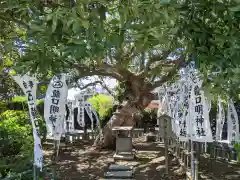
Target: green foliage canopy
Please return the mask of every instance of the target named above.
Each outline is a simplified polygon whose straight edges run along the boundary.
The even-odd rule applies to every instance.
[[[49,76],[49,73],[70,72],[79,78],[94,75],[110,76],[126,84],[135,97],[139,91],[148,91],[163,84],[176,76],[179,68],[185,65],[190,60],[194,60],[203,74],[205,83],[210,84],[208,76],[212,76],[215,86],[225,90],[231,87],[239,88],[239,72],[240,15],[239,0],[207,0],[203,1],[195,0],[171,0],[167,1],[145,0],[131,0],[110,1],[106,0],[68,1],[61,0],[57,1],[25,1],[4,1],[0,4],[1,42],[2,56],[5,58],[9,57],[13,58],[18,72],[32,71]],[[175,61],[168,60],[170,56],[175,57]],[[217,76],[213,77],[212,72],[218,72]]]

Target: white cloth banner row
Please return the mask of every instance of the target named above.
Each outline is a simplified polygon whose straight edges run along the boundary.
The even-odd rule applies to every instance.
[[[37,116],[36,103],[36,96],[37,84],[37,80],[35,77],[27,76],[29,75],[25,75],[23,76],[13,76],[13,78],[21,88],[27,98],[28,105],[30,117],[32,123],[34,142],[34,165],[38,167],[42,172],[43,162],[43,153],[40,136],[40,131],[39,124]]]
[[[240,139],[239,132],[239,121],[236,109],[235,108],[233,101],[230,99],[228,99],[228,111],[227,118],[228,134],[228,141],[229,143],[233,143],[240,140],[239,137]]]
[[[65,109],[65,106],[67,102],[68,88],[66,82],[66,75],[62,74],[58,76],[54,76],[50,82],[47,90],[46,95],[44,102],[44,116],[46,124],[47,130],[48,135],[52,135],[55,140],[60,140],[61,136],[64,131]]]
[[[66,112],[65,105],[67,104],[68,88],[66,82],[66,78],[65,73],[57,76],[53,76],[48,86],[44,103],[44,116],[46,124],[47,132],[48,135],[53,136],[54,139],[59,141],[64,131],[65,114]],[[42,170],[43,164],[43,153],[40,136],[39,122],[38,122],[36,106],[36,96],[37,86],[38,82],[36,78],[28,75],[17,76],[13,76],[13,78],[19,85],[27,98],[28,106],[33,129],[34,145],[34,164]],[[94,112],[99,126],[99,121],[96,112],[92,110],[90,103],[84,102],[84,96],[80,96],[76,97],[77,104],[76,105],[78,108],[78,116],[77,120],[80,126],[85,127],[84,114],[84,109],[85,109],[92,122],[92,130],[93,128],[93,121],[92,112]],[[72,117],[69,118],[74,119],[73,112],[73,107],[71,102],[70,110]]]
[[[211,108],[211,104],[204,95],[204,91],[201,89],[202,83],[194,69],[187,69],[188,73],[186,73],[187,75],[174,85],[167,88],[161,88],[158,93],[160,105],[159,104],[158,116],[161,114],[165,114],[169,115],[172,119],[172,129],[175,134],[179,137],[180,141],[184,141],[191,140],[199,142],[213,142],[213,136],[210,123],[209,114]],[[239,122],[237,113],[233,103],[230,98],[228,101],[228,114],[227,118],[228,136],[228,143],[239,141]],[[222,136],[223,127],[225,120],[225,115],[224,108],[222,104],[220,96],[218,98],[218,106],[216,126],[216,141],[222,141]]]

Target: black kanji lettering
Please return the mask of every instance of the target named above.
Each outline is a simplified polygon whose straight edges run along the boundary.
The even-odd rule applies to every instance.
[[[54,114],[59,112],[59,107],[54,105],[51,105],[50,108],[50,114]]]
[[[27,98],[29,103],[30,102],[34,100],[33,96],[31,92],[32,91],[30,91],[25,92],[27,93]]]
[[[236,135],[236,133],[234,132],[232,132],[232,137],[235,137]]]
[[[231,114],[230,116],[232,120],[232,123],[235,124],[236,122],[236,120],[234,114]]]
[[[201,131],[199,127],[197,127],[196,133],[199,138],[201,135]]]
[[[33,81],[29,81],[29,87],[32,89],[34,85]]]
[[[196,105],[195,108],[195,112],[199,113],[200,115],[203,111],[203,105],[199,104],[201,105]]]
[[[201,136],[206,136],[206,133],[204,129],[202,127],[201,129]]]
[[[23,85],[26,90],[28,87],[26,82],[24,81],[23,80]]]
[[[183,115],[183,113],[179,111],[178,112],[178,116],[180,119]]]
[[[52,115],[52,113],[49,118],[50,121],[54,123],[58,120],[57,119],[56,115]]]
[[[31,114],[34,120],[35,119],[37,118],[37,111],[35,107],[31,107],[30,110]]]
[[[183,121],[183,125],[185,129],[186,126],[186,121]]]
[[[199,96],[200,94],[200,88],[197,86],[194,87],[194,92],[195,96]]]
[[[53,87],[55,88],[59,88],[63,87],[63,82],[61,81],[57,81],[53,82]]]
[[[181,129],[180,132],[180,136],[182,136],[186,137],[186,131],[183,129]]]
[[[51,97],[56,98],[60,98],[60,91],[58,90],[53,90],[53,92],[51,93],[53,93]]]
[[[34,122],[36,129],[39,129],[39,126],[37,118],[36,120],[35,118]]]
[[[196,120],[197,125],[198,127],[200,123],[201,127],[204,121],[204,118],[201,116],[197,116],[195,120]]]
[[[52,101],[52,104],[57,105],[59,104],[59,99],[55,99],[53,97]]]
[[[233,130],[236,131],[236,124],[233,125]]]
[[[197,104],[201,103],[201,96],[199,96],[195,98],[196,105]]]

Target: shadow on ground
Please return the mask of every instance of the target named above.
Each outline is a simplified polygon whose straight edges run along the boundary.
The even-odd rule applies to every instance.
[[[114,163],[113,156],[114,152],[112,151],[97,151],[91,149],[92,142],[88,141],[81,140],[78,144],[70,145],[66,147],[61,149],[59,156],[59,161],[57,169],[58,180],[98,180],[103,179],[104,174],[111,163]],[[165,180],[164,173],[165,175],[165,165],[164,148],[158,147],[156,143],[144,143],[143,140],[139,140],[134,143],[134,147],[136,150],[136,159],[133,161],[116,161],[115,163],[125,165],[130,165],[134,167],[135,180]],[[240,166],[236,165],[232,165],[215,161],[208,162],[210,161],[206,159],[200,163],[201,173],[206,177],[202,179],[217,180],[226,180],[231,179],[235,180],[240,179]],[[169,156],[169,180],[184,180],[186,179],[184,175],[181,175],[182,171],[179,165],[174,161],[172,156]],[[50,153],[49,148],[45,148],[46,152],[47,160],[51,154]]]
[[[59,161],[57,169],[57,175],[59,180],[93,180],[97,180],[102,178],[105,171],[109,164],[109,163],[113,162],[112,155],[113,157],[113,152],[111,151],[95,151],[91,150],[91,148],[92,142],[82,140],[82,141],[77,144],[71,145],[67,146],[69,147],[62,148],[59,154]],[[50,154],[49,152],[49,156],[50,158]]]
[[[210,159],[202,157],[201,156],[200,163],[200,172],[202,176],[202,179],[221,180],[240,180],[240,165],[229,163],[231,162],[227,163],[226,161],[214,159]]]

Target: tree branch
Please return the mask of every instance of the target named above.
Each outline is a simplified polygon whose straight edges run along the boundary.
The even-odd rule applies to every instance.
[[[98,78],[101,80],[101,83],[100,83],[102,87],[106,90],[107,90],[107,91],[110,95],[114,96],[116,94],[113,94],[113,93],[104,82],[103,78],[101,77]]]
[[[173,76],[177,74],[179,68],[182,67],[186,66],[187,62],[186,64],[185,59],[182,55],[178,60],[175,60],[175,66],[170,69],[167,73],[167,74],[162,77],[161,78],[160,80],[153,83],[150,88],[153,89],[154,89],[160,86],[164,83],[171,79]]]
[[[140,71],[144,70],[145,66],[145,54],[143,53],[141,53],[140,66]]]
[[[100,81],[95,81],[90,83],[89,83],[81,87],[79,84],[78,88],[81,90],[85,89],[91,86],[95,86],[95,85],[103,83]]]
[[[168,51],[164,51],[159,55],[160,54],[156,55],[153,55],[153,56],[149,58],[149,60],[146,64],[145,68],[142,73],[142,75],[145,75],[143,76],[147,75],[147,73],[151,70],[150,67],[154,62],[158,62],[159,61],[164,60],[168,57],[171,52],[169,49]]]
[[[29,28],[29,25],[20,20],[17,19],[13,17],[9,17],[4,14],[0,14],[0,19],[2,19],[2,20],[10,22],[11,20],[11,22],[15,22],[16,23],[24,26],[28,28]]]
[[[114,78],[119,81],[122,82],[126,79],[131,72],[130,72],[126,70],[121,68],[122,67],[116,66],[116,67],[106,63],[104,63],[98,66],[92,67],[94,66],[89,67],[84,65],[75,64],[75,68],[76,68],[78,72],[80,77],[92,76],[93,75],[106,76]]]

